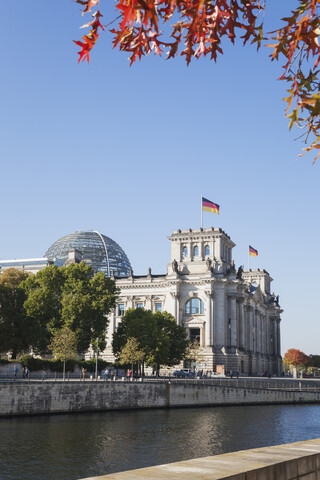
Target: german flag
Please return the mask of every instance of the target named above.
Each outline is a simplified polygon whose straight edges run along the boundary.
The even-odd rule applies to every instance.
[[[217,204],[203,197],[202,198],[202,211],[205,211],[213,213],[219,214],[219,212],[220,206]]]
[[[251,246],[249,244],[249,255],[254,256],[254,257],[258,256],[258,251]]]

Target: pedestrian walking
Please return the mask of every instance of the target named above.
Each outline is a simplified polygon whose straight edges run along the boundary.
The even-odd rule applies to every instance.
[[[15,365],[14,364],[13,373],[13,379],[15,380],[17,376],[18,370],[17,366]]]
[[[83,381],[85,381],[86,375],[86,371],[87,371],[83,366],[82,371]]]
[[[29,379],[29,369],[27,366],[25,369],[25,377],[28,381]]]

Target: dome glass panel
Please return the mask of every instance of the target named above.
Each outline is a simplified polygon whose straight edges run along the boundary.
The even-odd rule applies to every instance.
[[[65,236],[58,240],[46,251],[45,256],[53,260],[57,259],[65,262],[68,258],[68,251],[75,249],[82,253],[82,260],[86,263],[92,265],[95,272],[102,271],[109,277],[114,270],[114,274],[118,276],[128,276],[130,272],[131,266],[129,259],[121,247],[114,241],[108,237],[96,231],[79,231]]]

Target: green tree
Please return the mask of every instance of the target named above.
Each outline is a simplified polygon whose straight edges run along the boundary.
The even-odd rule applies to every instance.
[[[29,277],[30,273],[11,268],[2,273],[0,277],[0,352],[11,352],[12,358],[16,358],[17,355],[29,349],[32,344],[36,331],[34,323],[27,318],[23,306],[25,295],[23,289],[19,287],[21,283]]]
[[[40,271],[34,276],[27,279],[22,284],[26,297],[24,307],[28,316],[37,322],[39,334],[35,343],[34,348],[41,353],[46,352],[54,331],[66,326],[75,332],[77,340],[77,351],[82,352],[88,349],[90,345],[97,337],[104,339],[108,324],[107,315],[114,306],[118,290],[113,280],[107,277],[101,272],[94,274],[93,268],[82,262],[78,264],[72,264],[66,267],[58,267],[50,266]],[[99,343],[100,348],[105,348],[105,339]]]
[[[320,369],[320,355],[310,355],[309,358],[308,362],[308,366],[313,367],[319,369]]]
[[[144,359],[144,352],[140,348],[139,344],[136,338],[130,337],[124,346],[121,350],[119,358],[119,363],[123,365],[131,364],[132,373],[135,364],[140,364]]]
[[[158,329],[156,320],[151,311],[139,308],[137,309],[131,309],[127,310],[121,322],[113,336],[112,346],[114,355],[119,359],[123,348],[126,344],[129,338],[135,338],[138,342],[141,349],[144,352],[143,363],[147,363],[157,346],[157,341]]]
[[[177,365],[185,356],[189,343],[186,329],[182,326],[177,324],[175,319],[169,312],[156,312],[155,315],[160,331],[164,334],[166,340],[162,343],[164,348],[157,350],[154,356],[155,365],[158,372],[160,365],[172,366]]]
[[[52,353],[55,359],[59,360],[63,362],[63,379],[65,379],[65,366],[67,360],[72,360],[77,358],[77,338],[76,333],[72,331],[69,327],[65,326],[60,329],[61,330],[56,330],[53,334],[51,342],[48,347]]]
[[[131,309],[126,312],[121,323],[113,336],[113,352],[118,359],[122,350],[129,338],[134,337],[138,342],[141,349],[144,353],[143,363],[154,366],[159,369],[160,365],[167,365],[171,366],[178,363],[184,357],[187,345],[186,332],[184,328],[176,324],[174,317],[166,312],[153,314],[150,310],[138,309],[135,310]]]

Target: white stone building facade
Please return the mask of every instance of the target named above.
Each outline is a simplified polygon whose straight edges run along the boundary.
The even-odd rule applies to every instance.
[[[259,374],[268,372],[279,375],[282,370],[282,362],[280,350],[280,315],[282,311],[279,305],[278,297],[270,293],[271,276],[264,270],[236,271],[232,257],[232,250],[235,245],[227,234],[220,229],[211,227],[207,229],[185,230],[176,230],[169,238],[171,245],[171,259],[167,267],[167,273],[162,275],[153,275],[150,268],[146,276],[136,276],[131,273],[128,277],[114,277],[120,290],[115,310],[110,316],[110,322],[107,337],[107,347],[103,355],[106,360],[113,361],[111,342],[113,334],[127,309],[140,307],[153,311],[166,311],[172,314],[178,323],[186,328],[191,339],[198,339],[202,349],[202,369],[206,371],[215,371],[223,365],[226,371],[238,371],[243,374]]]

